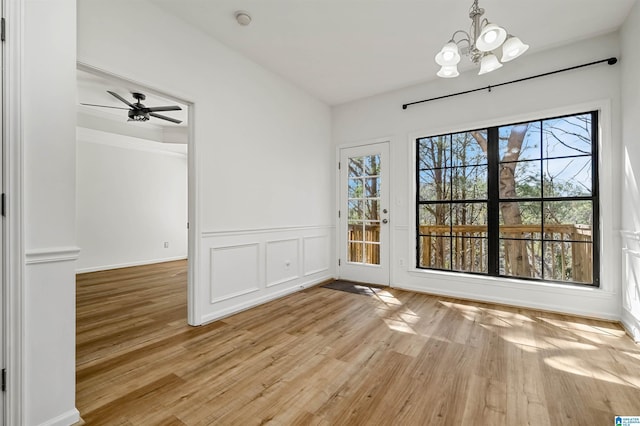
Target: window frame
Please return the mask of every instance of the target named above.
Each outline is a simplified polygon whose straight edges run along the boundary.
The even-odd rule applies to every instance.
[[[602,111],[596,108],[589,108],[585,111],[567,113],[526,120],[520,120],[515,122],[477,127],[467,130],[458,130],[419,137],[416,133],[412,139],[415,151],[413,156],[415,176],[415,268],[419,271],[440,271],[457,274],[514,279],[542,283],[554,283],[579,287],[600,288],[600,252],[602,242],[600,236],[601,223],[600,210],[600,180],[599,176],[600,154],[600,125]],[[453,269],[453,235],[449,234],[450,247],[450,269],[434,267],[421,266],[421,239],[424,235],[420,233],[420,212],[422,206],[440,204],[454,206],[459,204],[484,202],[478,199],[455,200],[451,197],[447,200],[421,200],[421,169],[419,144],[421,140],[428,138],[445,137],[463,133],[470,133],[475,131],[485,132],[487,139],[487,196],[486,200],[487,218],[487,244],[488,248],[486,272],[466,271]],[[545,277],[543,271],[541,277],[531,277],[500,274],[500,242],[505,239],[500,237],[500,202],[525,202],[540,203],[542,213],[545,203],[559,201],[590,201],[592,220],[591,227],[592,283],[559,280]],[[500,147],[499,138],[499,128],[534,123],[590,114],[591,120],[591,153],[583,155],[555,156],[546,156],[541,152],[539,160],[516,160],[517,162],[530,161],[538,161],[544,168],[544,163],[550,160],[577,157],[589,158],[591,162],[591,195],[583,195],[563,197],[553,197],[545,196],[543,170],[541,168],[541,189],[538,197],[500,198],[499,187]],[[550,241],[559,241],[545,238],[544,225],[544,214],[542,214],[540,224],[541,229],[540,238],[533,240],[544,245]],[[457,167],[463,167],[472,165],[452,165],[443,167],[452,170]],[[561,240],[570,243],[583,241]],[[541,254],[544,258],[544,248]],[[451,219],[449,226],[453,226]]]

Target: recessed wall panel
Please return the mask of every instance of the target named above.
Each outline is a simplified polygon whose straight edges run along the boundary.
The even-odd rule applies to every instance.
[[[287,282],[295,279],[299,277],[299,239],[292,239],[272,241],[268,241],[266,245],[266,285],[269,287]]]
[[[215,303],[253,292],[259,290],[259,265],[259,244],[250,244],[211,248],[210,251],[210,265],[211,271],[210,275],[211,279],[210,284],[210,303]]]
[[[305,237],[303,241],[304,265],[304,275],[306,276],[329,270],[329,253],[328,238],[325,234],[320,236]]]

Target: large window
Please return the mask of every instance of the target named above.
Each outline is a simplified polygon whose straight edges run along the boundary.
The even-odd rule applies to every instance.
[[[597,111],[457,133],[419,138],[416,142],[416,179],[417,267],[421,268],[592,285],[598,286],[598,254]]]

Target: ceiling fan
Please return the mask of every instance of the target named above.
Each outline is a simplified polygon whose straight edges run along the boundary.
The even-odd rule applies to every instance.
[[[148,121],[152,117],[169,121],[178,124],[179,124],[183,121],[180,120],[155,113],[161,111],[173,111],[182,110],[181,106],[166,106],[148,107],[140,102],[146,100],[146,95],[138,92],[130,93],[136,101],[132,103],[113,91],[106,91],[110,94],[130,107],[128,108],[117,107],[111,106],[81,103],[81,105],[128,110],[128,121]]]

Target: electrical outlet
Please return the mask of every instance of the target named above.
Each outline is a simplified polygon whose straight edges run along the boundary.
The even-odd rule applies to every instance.
[[[164,248],[169,248],[169,242],[164,242]]]

